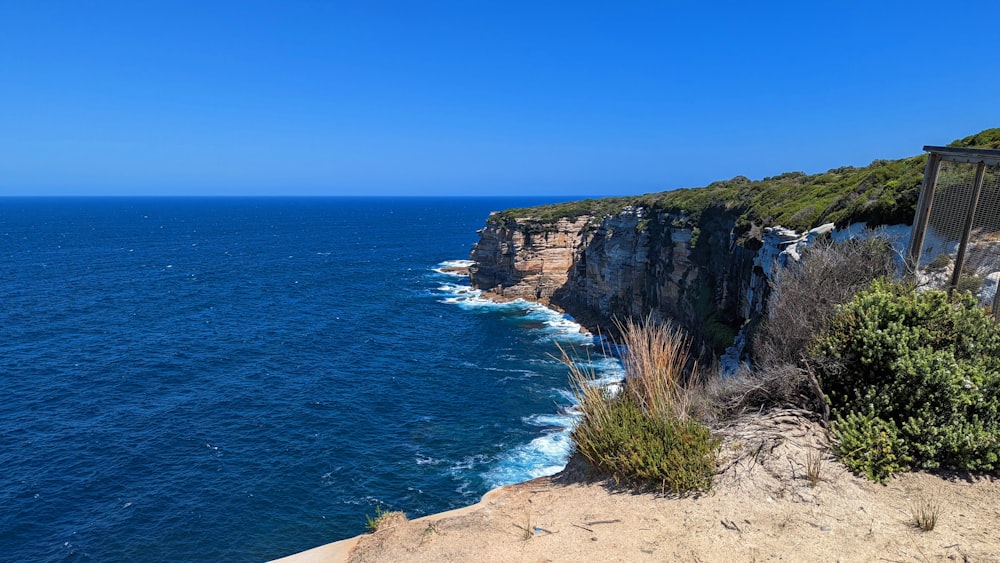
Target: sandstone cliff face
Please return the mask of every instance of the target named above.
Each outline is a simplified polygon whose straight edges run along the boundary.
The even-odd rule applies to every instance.
[[[539,230],[532,221],[522,220],[511,223],[498,220],[495,213],[487,222],[487,226],[479,231],[480,239],[473,248],[471,259],[474,263],[470,268],[470,277],[474,286],[506,298],[514,299],[519,298],[544,302],[549,302],[553,294],[568,283],[569,275],[589,239],[587,229],[589,215],[572,220],[564,218]]]
[[[553,304],[578,317],[606,322],[615,317],[675,318],[711,347],[719,351],[732,343],[737,330],[744,324],[748,312],[762,310],[763,304],[746,302],[749,295],[766,300],[766,286],[749,292],[756,253],[753,244],[735,243],[732,234],[734,218],[722,212],[704,214],[697,227],[681,215],[653,214],[641,207],[626,207],[621,212],[598,220],[588,215],[542,225],[528,217],[514,221],[491,215],[471,253],[470,279],[474,287],[508,298],[524,298]]]
[[[794,260],[818,237],[829,234],[836,240],[873,236],[861,223],[837,230],[831,223],[803,233],[777,226],[738,231],[735,214],[722,207],[704,210],[696,222],[683,215],[652,212],[642,207],[627,207],[600,219],[588,215],[545,222],[530,218],[511,219],[498,214],[490,217],[471,253],[470,279],[473,286],[507,298],[520,298],[552,304],[577,317],[607,326],[611,318],[643,318],[648,315],[657,320],[671,319],[681,323],[703,345],[721,355],[725,369],[734,369],[743,358],[745,328],[766,317],[778,270]],[[894,243],[901,257],[911,227],[897,225],[880,228],[878,234]],[[983,285],[994,286],[992,278]]]

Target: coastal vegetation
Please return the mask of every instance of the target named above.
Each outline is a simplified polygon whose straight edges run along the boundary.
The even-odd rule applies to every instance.
[[[919,468],[990,471],[1000,466],[1000,326],[969,292],[915,291],[909,286],[877,280],[870,289],[860,292],[836,312],[828,329],[812,345],[812,359],[836,418],[833,428],[841,458],[848,467],[879,481],[911,465]]]
[[[617,324],[626,376],[618,393],[597,385],[568,358],[582,415],[573,433],[577,453],[614,480],[638,489],[680,494],[710,489],[721,440],[710,430],[716,423],[748,412],[790,408],[809,413],[829,429],[833,454],[850,470],[882,483],[896,473],[914,468],[994,472],[1000,467],[1000,325],[978,305],[970,290],[979,290],[982,278],[963,280],[953,292],[923,291],[891,280],[898,268],[892,243],[876,236],[839,243],[821,237],[774,280],[767,315],[745,327],[754,365],[712,386],[701,385],[686,334],[668,324],[628,320]],[[926,155],[898,160],[878,160],[863,168],[843,167],[812,175],[794,171],[757,181],[741,177],[704,186],[630,198],[610,198],[504,211],[490,219],[531,231],[544,230],[561,218],[589,217],[591,226],[629,206],[644,209],[636,230],[650,229],[652,239],[666,226],[690,228],[691,260],[707,264],[720,257],[700,249],[713,232],[759,235],[762,226],[779,225],[801,230],[827,223],[899,224],[911,221],[922,181]],[[715,317],[719,286],[701,282],[689,303],[697,318],[690,330],[700,343],[719,348],[732,342],[736,327]],[[955,147],[1000,148],[1000,129],[990,129],[951,143]],[[813,487],[822,480],[822,457],[816,456],[806,463],[806,474]]]
[[[583,416],[572,434],[579,453],[600,471],[633,488],[679,494],[711,488],[719,442],[706,423],[715,418],[730,418],[750,410],[797,408],[829,423],[834,454],[848,469],[880,483],[910,468],[985,471],[1000,469],[1000,326],[969,292],[916,291],[911,285],[890,281],[894,268],[890,245],[878,238],[837,244],[827,241],[812,248],[780,277],[772,314],[755,335],[757,367],[725,380],[712,390],[700,383],[685,334],[678,328],[649,320],[618,322],[626,377],[618,393],[597,385],[564,354],[564,360],[570,367]],[[817,454],[806,462],[806,476],[813,487],[822,480],[822,459]],[[932,529],[935,516],[933,508],[924,507],[918,520]]]
[[[499,213],[494,220],[508,222],[518,221],[542,230],[562,217],[573,219],[587,215],[595,225],[606,215],[619,212],[626,206],[644,207],[652,213],[672,214],[695,226],[706,210],[720,208],[736,217],[737,229],[746,233],[756,225],[778,225],[798,230],[805,230],[826,223],[841,225],[864,221],[870,226],[909,223],[913,217],[926,163],[926,154],[897,160],[876,160],[864,167],[844,166],[816,174],[793,171],[755,180],[740,176],[696,188],[679,189],[633,197],[603,198],[509,210]],[[969,148],[1000,148],[1000,128],[993,128],[952,142],[949,146]]]
[[[807,250],[801,261],[784,271],[777,282],[777,298],[771,304],[770,316],[754,334],[755,369],[727,384],[729,409],[792,406],[809,409],[831,421],[834,450],[846,468],[882,483],[894,474],[911,468],[986,471],[1000,469],[1000,326],[969,292],[958,289],[952,294],[936,290],[917,291],[909,284],[891,281],[891,252],[883,241],[874,239],[837,244],[825,243]]]
[[[626,376],[619,393],[594,383],[593,378],[564,353],[564,361],[570,367],[582,416],[572,434],[579,453],[598,469],[624,484],[642,490],[650,490],[677,495],[710,489],[716,471],[715,458],[720,442],[695,416],[702,396],[695,371],[690,370],[689,342],[679,328],[654,323],[627,320],[618,325],[622,341],[626,348],[622,358]]]
[[[407,518],[402,511],[385,510],[380,506],[376,506],[376,512],[374,516],[370,516],[366,515],[366,522],[365,527],[368,532],[375,532],[392,527],[406,522]]]
[[[635,197],[595,199],[503,211],[495,219],[505,221],[521,220],[524,225],[536,225],[539,229],[561,218],[575,219],[587,214],[595,225],[606,215],[620,212],[626,205],[643,207],[654,213],[666,213],[680,217],[695,226],[704,212],[712,208],[721,208],[737,217],[737,225],[746,231],[753,225],[780,225],[801,231],[831,221],[841,225],[864,221],[873,226],[877,225],[909,222],[913,216],[927,157],[922,155],[902,160],[877,160],[865,167],[841,167],[818,174],[789,172],[759,180],[738,176],[729,180],[718,181],[701,188],[685,188]]]
[[[499,212],[494,215],[493,220],[510,224],[521,221],[521,228],[544,230],[550,225],[561,219],[575,220],[580,217],[585,216],[590,218],[590,224],[597,225],[604,216],[621,212],[626,207],[641,202],[639,197],[610,197],[606,198],[589,199],[545,205],[529,208],[513,208]]]

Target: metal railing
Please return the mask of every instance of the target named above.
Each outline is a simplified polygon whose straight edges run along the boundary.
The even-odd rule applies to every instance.
[[[991,307],[994,316],[1000,319],[1000,291],[996,290],[1000,282],[1000,150],[925,146],[923,150],[929,153],[922,189],[918,201],[907,258],[909,268],[919,286],[973,292],[984,306]]]

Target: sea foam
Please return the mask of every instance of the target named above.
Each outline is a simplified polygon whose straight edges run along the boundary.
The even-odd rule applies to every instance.
[[[578,366],[590,375],[593,384],[608,388],[612,393],[617,392],[624,377],[624,372],[620,362],[614,355],[614,349],[601,338],[588,333],[571,317],[540,304],[520,299],[508,301],[496,301],[484,296],[483,292],[460,282],[448,281],[437,286],[435,292],[440,302],[452,305],[473,313],[500,313],[517,329],[533,333],[535,342],[554,345],[552,357],[537,360],[546,363],[557,363],[558,346],[567,350]],[[486,464],[489,468],[480,474],[487,486],[495,488],[557,473],[564,468],[573,450],[572,431],[580,416],[575,395],[569,388],[569,382],[567,377],[567,388],[550,390],[556,412],[538,413],[522,418],[524,424],[541,428],[541,434],[526,442],[511,447]],[[442,268],[461,263],[464,268],[471,264],[463,261],[447,261],[433,270],[441,274],[452,275]],[[469,462],[452,466],[452,471],[471,468]]]

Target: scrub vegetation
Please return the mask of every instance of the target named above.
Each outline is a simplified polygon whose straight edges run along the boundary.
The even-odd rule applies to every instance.
[[[729,382],[723,403],[731,411],[768,407],[790,406],[809,409],[830,419],[835,454],[848,469],[882,483],[895,473],[911,469],[938,469],[991,472],[1000,469],[1000,326],[970,292],[916,291],[911,285],[890,281],[883,253],[876,250],[878,244],[870,241],[816,248],[804,255],[801,263],[781,276],[769,320],[758,330],[755,342],[756,369]]]
[[[864,167],[845,166],[817,174],[807,174],[795,171],[755,180],[741,176],[712,183],[705,187],[680,189],[634,197],[604,198],[508,210],[494,216],[494,221],[518,222],[530,229],[543,230],[561,217],[574,219],[587,214],[595,225],[606,215],[620,212],[626,206],[644,207],[652,213],[667,213],[675,215],[696,226],[703,212],[712,208],[721,208],[735,216],[739,234],[751,231],[754,226],[782,226],[802,231],[831,221],[839,226],[857,222],[867,222],[869,226],[909,223],[913,217],[926,163],[926,154],[898,160],[876,160]],[[950,146],[970,148],[1000,148],[1000,128],[994,128],[953,142]]]
[[[805,251],[800,262],[783,271],[776,284],[769,317],[750,332],[754,366],[709,388],[700,384],[688,339],[679,329],[649,321],[619,323],[626,379],[617,393],[598,385],[564,353],[573,377],[582,415],[573,435],[579,453],[600,471],[633,488],[676,494],[708,490],[712,484],[720,441],[709,426],[747,412],[789,408],[811,412],[829,428],[833,455],[851,471],[882,483],[898,472],[914,469],[996,472],[1000,469],[1000,325],[961,284],[953,293],[931,290],[917,292],[913,286],[891,280],[896,268],[891,245],[881,238],[836,244],[824,239]],[[696,221],[702,211],[720,205],[740,214],[737,223],[780,224],[801,229],[821,223],[867,221],[871,224],[906,222],[911,217],[922,177],[924,156],[896,161],[878,161],[867,167],[836,169],[822,175],[786,174],[756,182],[740,178],[698,189],[646,196],[624,202],[683,214]],[[953,146],[1000,148],[1000,129],[992,129],[956,142]],[[924,506],[914,519],[922,529],[933,529],[938,510]],[[822,480],[821,456],[807,458],[807,477],[814,486]],[[609,211],[593,200],[573,209],[583,215],[585,209]],[[549,207],[545,217],[562,216],[570,207]]]
[[[579,453],[601,472],[630,487],[678,495],[711,488],[720,441],[707,424],[749,411],[786,408],[806,409],[829,422],[833,453],[851,471],[882,483],[896,473],[916,468],[991,472],[1000,469],[1000,326],[969,292],[917,291],[911,286],[891,281],[891,252],[882,240],[821,245],[804,254],[802,262],[782,276],[771,322],[758,331],[757,368],[730,378],[711,390],[700,384],[685,335],[677,328],[649,321],[619,323],[626,379],[617,393],[597,384],[564,353],[564,360],[571,368],[582,416],[573,434]],[[821,481],[821,457],[807,459],[807,477],[814,486]]]
[[[592,375],[582,370],[565,353],[563,359],[571,369],[582,416],[573,433],[578,452],[598,469],[612,476],[616,481],[638,489],[678,495],[710,489],[716,471],[715,461],[720,442],[695,416],[703,396],[697,381],[696,371],[690,370],[689,341],[678,328],[646,321],[642,323],[627,321],[619,325],[622,341],[627,348],[623,358],[626,378],[620,391],[616,393],[595,383]]]
[[[880,480],[910,465],[926,469],[974,470],[992,471],[1000,465],[1000,326],[969,292],[917,291],[903,285],[879,280],[838,310],[827,331],[814,342],[812,357],[836,418],[833,429],[840,441],[839,452],[848,467]]]

